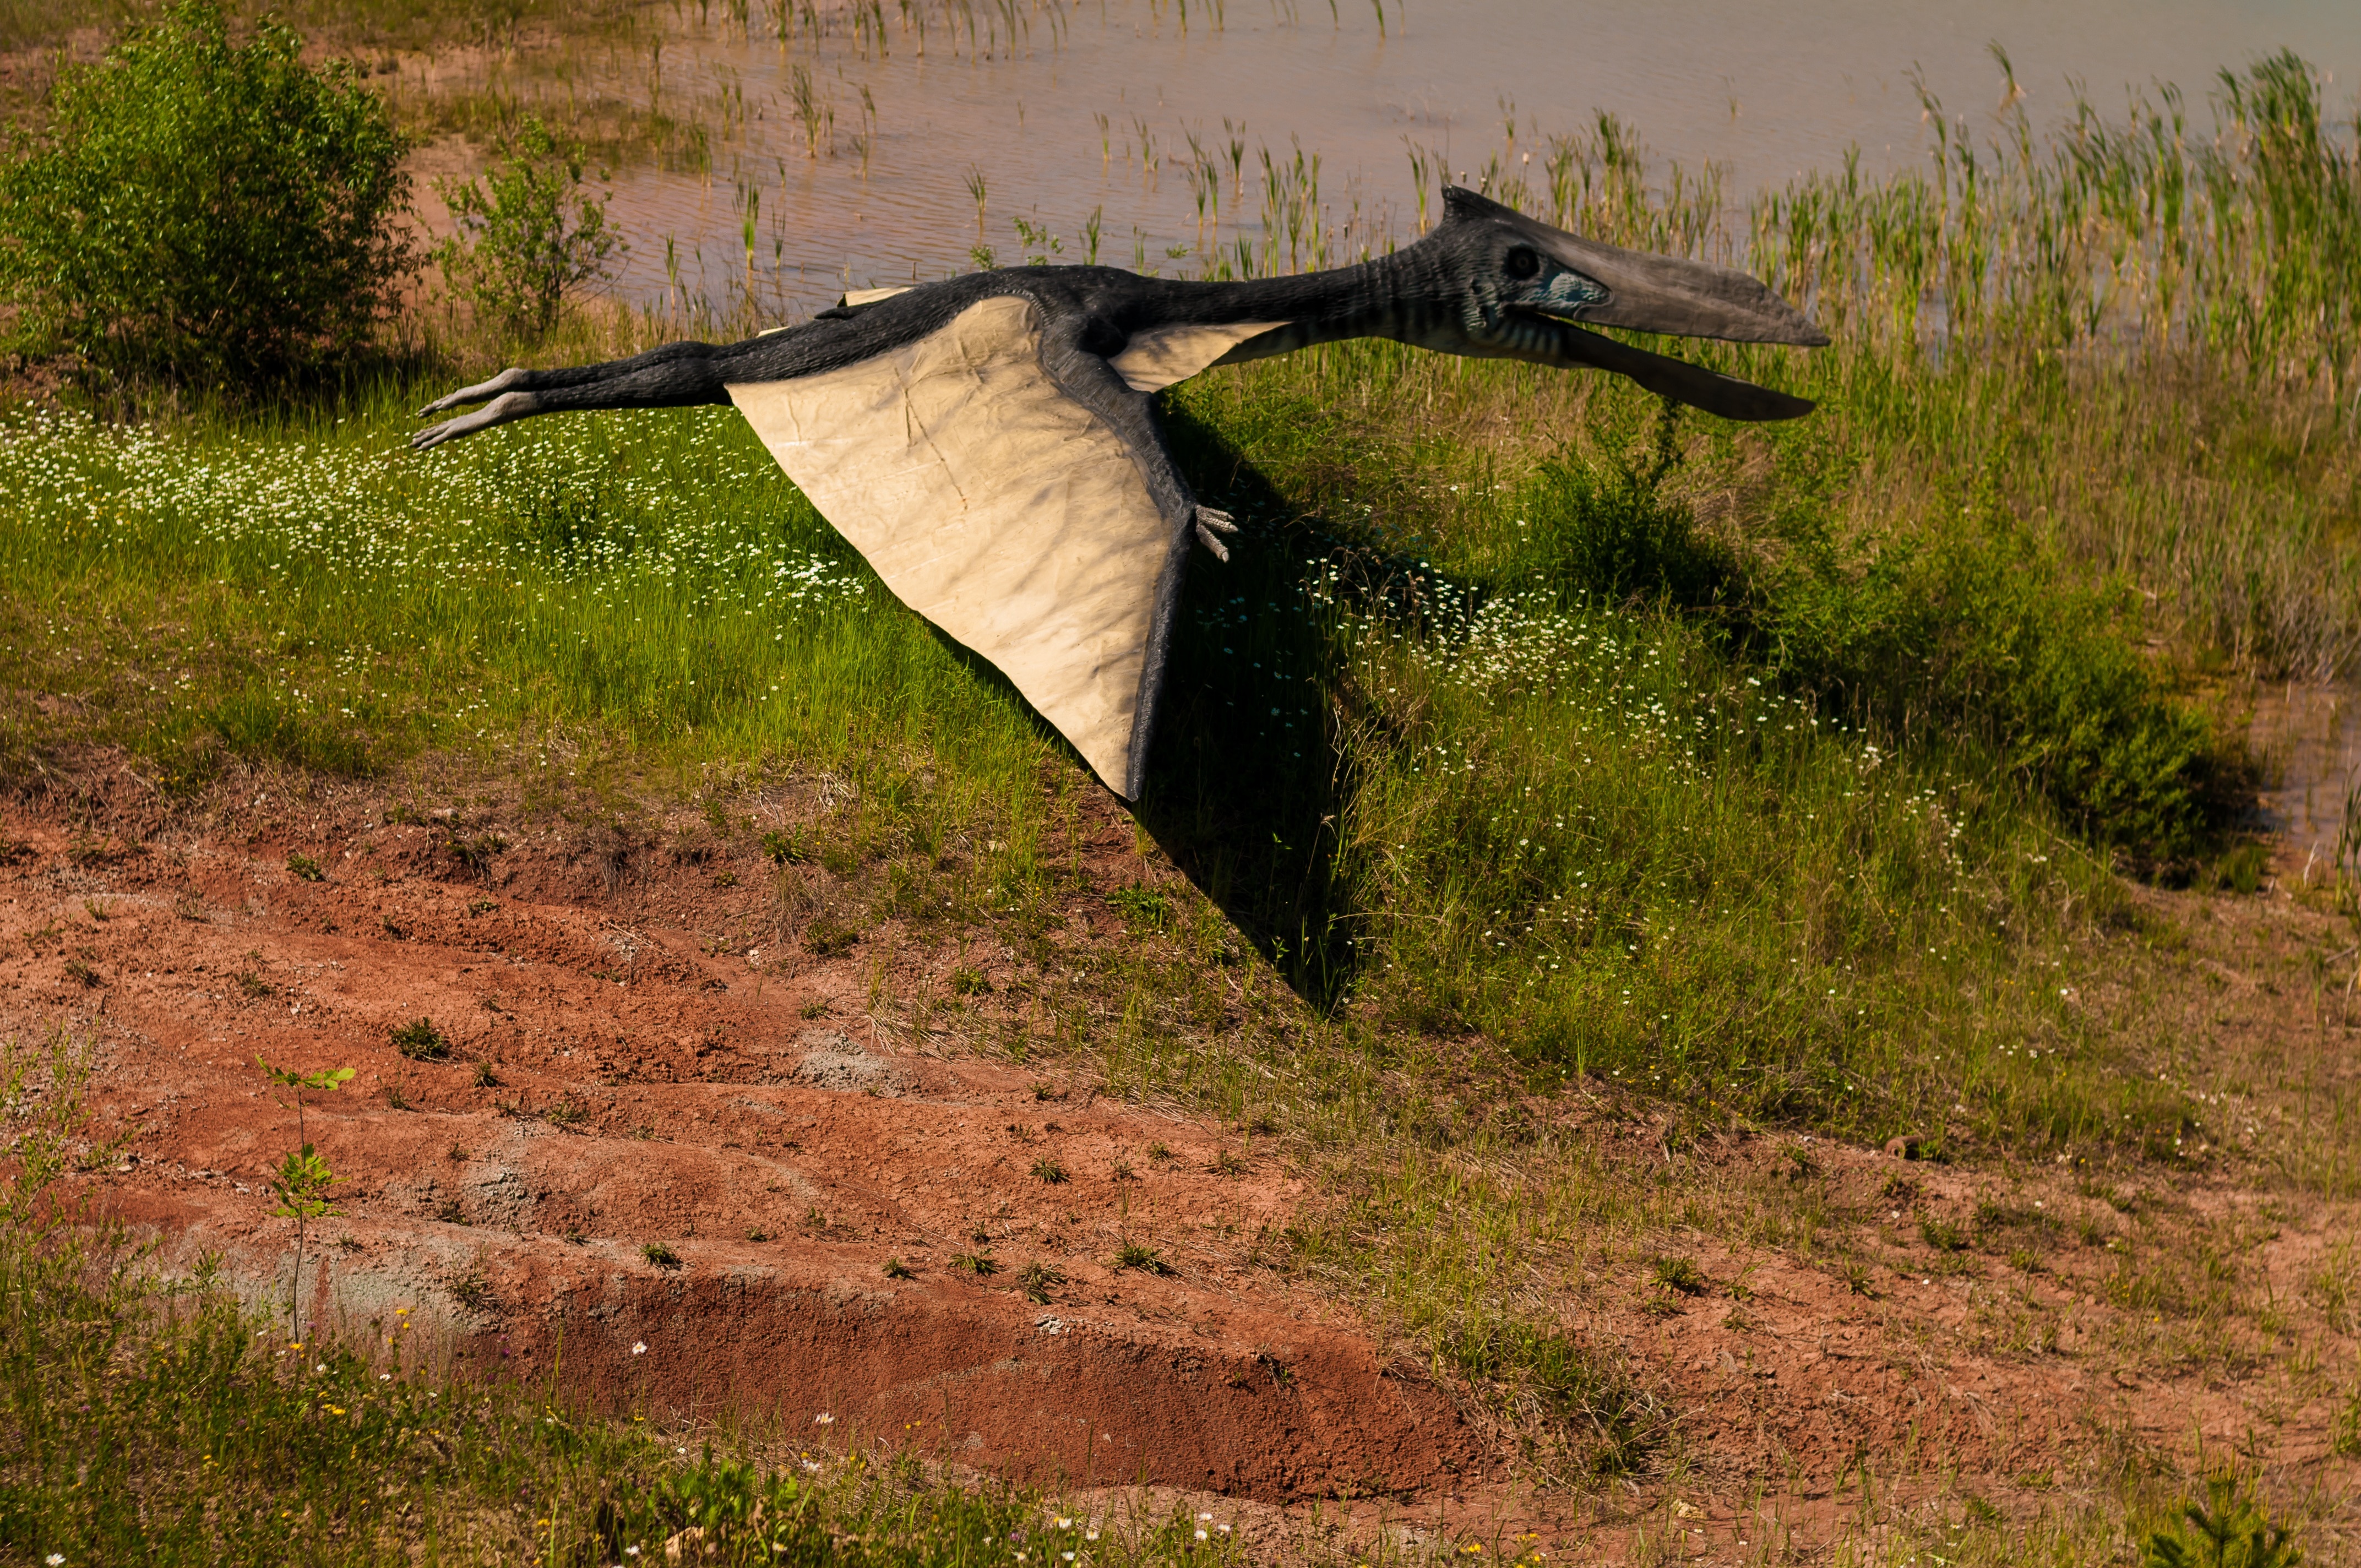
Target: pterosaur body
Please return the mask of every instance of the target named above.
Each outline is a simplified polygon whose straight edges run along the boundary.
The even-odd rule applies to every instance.
[[[907,605],[998,666],[1120,796],[1134,798],[1142,784],[1174,614],[1193,540],[1225,560],[1230,518],[1199,504],[1178,469],[1153,408],[1154,392],[1206,368],[1354,337],[1384,337],[1444,353],[1609,370],[1703,411],[1742,421],[1796,417],[1811,403],[1601,336],[1578,323],[1725,339],[1815,345],[1826,341],[1797,311],[1744,273],[1600,245],[1535,222],[1467,191],[1449,190],[1444,222],[1420,242],[1378,260],[1329,271],[1241,281],[1167,280],[1102,267],[1019,268],[855,295],[807,323],[727,346],[684,341],[609,364],[545,370],[515,369],[430,404],[426,414],[485,403],[419,434],[422,448],[542,412],[735,403],[793,480]]]

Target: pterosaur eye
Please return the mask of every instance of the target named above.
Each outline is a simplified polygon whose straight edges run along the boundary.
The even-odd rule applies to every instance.
[[[1520,281],[1529,280],[1537,275],[1541,268],[1541,259],[1534,250],[1527,247],[1520,246],[1510,249],[1503,260],[1503,270],[1510,279]]]

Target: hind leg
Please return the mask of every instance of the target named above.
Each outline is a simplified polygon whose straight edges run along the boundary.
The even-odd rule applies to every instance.
[[[422,418],[514,391],[539,391],[598,383],[685,360],[702,360],[726,351],[698,341],[682,340],[627,358],[585,366],[536,370],[523,367],[509,367],[487,381],[465,388],[434,400],[417,411]]]
[[[450,395],[421,411],[430,414],[490,395],[493,400],[483,408],[416,433],[410,444],[422,451],[498,424],[554,411],[687,407],[728,401],[728,393],[709,345],[683,342],[633,358],[596,366],[544,371],[511,369],[487,382]]]
[[[422,418],[490,399],[511,390],[527,388],[535,372],[521,367],[510,367],[488,381],[465,388],[433,401],[419,410],[416,417]]]
[[[495,425],[544,411],[538,404],[536,394],[522,391],[504,392],[480,410],[445,422],[412,435],[410,444],[413,449],[423,451]],[[429,407],[430,412],[467,399],[463,392]]]

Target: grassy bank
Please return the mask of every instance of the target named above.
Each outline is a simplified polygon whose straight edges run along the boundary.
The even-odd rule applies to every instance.
[[[2159,857],[2197,853],[2206,828],[2190,774],[2211,759],[2208,732],[2128,651],[2113,600],[2069,580],[2032,581],[1988,539],[1938,536],[1900,569],[1854,581],[1814,567],[1767,586],[1613,445],[1526,466],[1443,438],[1406,450],[1328,414],[1323,382],[1471,378],[1379,350],[1350,349],[1191,391],[1182,410],[1204,489],[1252,520],[1244,560],[1195,573],[1169,726],[1141,819],[1314,1005],[1413,1036],[1477,1032],[1510,1048],[1539,1084],[1595,1072],[1751,1116],[1872,1136],[1943,1126],[2000,1145],[2140,1142],[2178,1131],[2171,1100],[2090,1056],[2065,1005],[2069,902],[2104,912],[2110,839]],[[25,411],[0,459],[20,510],[0,561],[16,586],[3,658],[18,690],[71,692],[80,733],[130,744],[182,789],[236,754],[346,772],[391,766],[428,746],[472,749],[571,787],[589,751],[690,766],[843,773],[869,804],[854,858],[939,858],[951,835],[1000,843],[965,871],[964,906],[1005,912],[1047,884],[1059,797],[1090,786],[1006,688],[892,601],[726,411],[553,423],[418,461],[399,447],[416,388],[397,388],[339,416],[170,436]],[[1567,423],[1648,436],[1654,408],[1603,386],[1578,397]],[[54,727],[22,707],[8,739],[21,759]],[[1521,406],[1519,376],[1458,395]],[[1930,645],[1964,667],[1928,671],[1902,652]],[[2056,1041],[2032,1067],[2015,1047]]]
[[[2063,1159],[2164,1179],[2227,1159],[2202,1113],[2226,1069],[2158,1016],[2084,1001],[2164,940],[2122,879],[2236,884],[2247,762],[2235,738],[2239,680],[2347,673],[2356,645],[2348,152],[2280,66],[2249,76],[2225,111],[2246,140],[2185,156],[2158,117],[1984,153],[1943,140],[1938,178],[1810,181],[1724,230],[1697,186],[1665,192],[1612,129],[1553,142],[1530,189],[1493,169],[1493,192],[1602,237],[1743,258],[1810,303],[1839,340],[1817,357],[1713,348],[1715,362],[1825,400],[1807,422],[1744,431],[1675,413],[1620,384],[1354,344],[1201,378],[1165,403],[1192,482],[1247,524],[1235,562],[1195,564],[1139,829],[1194,887],[1111,889],[1137,939],[1077,973],[1042,971],[1036,1021],[978,1047],[1068,1059],[1280,1141],[1326,1195],[1315,1218],[1273,1247],[1440,1365],[1508,1392],[1550,1474],[1580,1481],[1665,1462],[1669,1423],[1626,1366],[1569,1334],[1560,1287],[1603,1235],[1618,1249],[1675,1223],[1829,1255],[1806,1189],[1643,1180],[1527,1111],[1595,1095],[1664,1119],[1666,1154],[1706,1129],[1922,1139],[1941,1157],[2001,1171]],[[1078,887],[1076,806],[1098,786],[996,675],[899,607],[726,410],[542,421],[413,457],[409,410],[508,354],[422,326],[423,365],[317,403],[114,426],[55,403],[0,414],[0,763],[20,785],[76,747],[119,746],[182,799],[249,763],[395,778],[429,755],[522,778],[528,809],[701,794],[724,826],[739,791],[783,776],[829,775],[838,803],[790,845],[851,880],[878,923],[922,907],[1023,949]],[[147,1373],[170,1405],[188,1365],[268,1408],[253,1433],[354,1420],[409,1486],[450,1485],[415,1442],[430,1385],[367,1395],[373,1361],[292,1380],[232,1355],[233,1321],[199,1304]],[[556,1443],[526,1402],[480,1404],[467,1450],[512,1456],[466,1485],[540,1487],[595,1520],[594,1472],[653,1475],[660,1449],[611,1427]],[[2241,1083],[2297,1110],[2256,1148],[2296,1191],[2349,1196],[2353,1088]],[[1038,1499],[934,1499],[856,1476],[812,1504],[852,1536],[995,1530]],[[538,361],[592,357],[667,334],[667,323],[609,318],[534,348]],[[2055,1522],[2061,1562],[2114,1549],[2123,1513],[2103,1527]],[[333,1512],[334,1466],[291,1486]]]

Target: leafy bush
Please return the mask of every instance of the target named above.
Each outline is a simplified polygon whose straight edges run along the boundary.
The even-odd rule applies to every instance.
[[[1839,546],[1819,519],[1792,520],[1780,549],[1748,563],[1699,529],[1693,511],[1661,485],[1678,460],[1664,449],[1675,423],[1660,417],[1652,463],[1554,461],[1540,467],[1522,499],[1544,575],[1571,602],[1643,603],[1686,610],[1728,632],[1735,651],[1766,664],[1829,714],[1905,738],[1931,729],[1975,746],[2095,845],[2121,848],[2147,868],[2190,865],[2216,828],[2226,763],[2206,718],[2168,692],[2139,652],[2121,594],[2078,585],[1993,514],[1990,497],[1977,495],[1985,526],[1886,540],[1865,565]]]
[[[554,328],[567,295],[603,277],[620,243],[607,227],[603,202],[584,192],[584,163],[578,146],[562,141],[536,118],[527,118],[519,133],[504,144],[500,162],[481,181],[439,181],[436,189],[450,209],[459,231],[436,250],[437,262],[453,289],[513,330],[539,335]]]
[[[816,1497],[787,1474],[763,1472],[752,1460],[716,1459],[710,1443],[705,1444],[698,1463],[663,1473],[650,1496],[601,1510],[601,1556],[620,1559],[639,1553],[638,1539],[663,1538],[667,1559],[695,1558],[735,1564],[822,1561],[835,1554],[819,1518]]]
[[[2120,847],[2150,866],[2187,861],[2212,830],[2223,762],[2208,719],[2165,690],[2124,628],[2128,613],[2114,593],[2068,586],[2027,558],[2026,546],[2004,538],[1892,542],[1864,572],[1847,573],[1807,549],[1772,588],[1759,623],[1775,645],[1774,661],[1838,711],[1905,734],[1927,726],[1988,746],[2002,767],[2095,844]]]
[[[1571,596],[1615,603],[1664,600],[1685,607],[1706,607],[1737,591],[1736,565],[1724,546],[1698,531],[1693,511],[1664,495],[1660,484],[1674,464],[1667,452],[1644,467],[1619,463],[1612,473],[1562,458],[1543,464],[1534,475],[1525,505],[1539,524],[1527,549],[1538,555],[1536,576]],[[1676,422],[1669,406],[1655,427],[1658,444],[1670,443]]]
[[[47,132],[0,165],[0,291],[22,308],[22,345],[34,352],[73,351],[104,369],[213,386],[282,377],[363,346],[415,264],[409,240],[396,221],[408,208],[409,182],[400,165],[411,144],[345,61],[307,67],[293,31],[264,21],[243,46],[230,41],[222,10],[210,0],[181,0],[154,26],[127,31],[96,65],[61,69]]]

